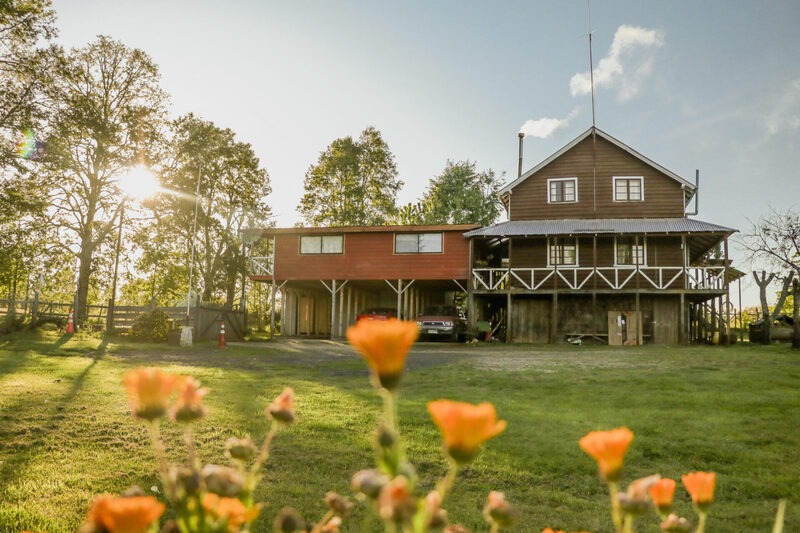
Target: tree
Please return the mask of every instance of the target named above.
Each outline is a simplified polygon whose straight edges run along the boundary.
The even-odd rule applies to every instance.
[[[41,74],[47,70],[47,64],[53,56],[52,50],[36,50],[35,45],[41,40],[48,40],[56,36],[55,21],[55,13],[52,9],[50,0],[3,0],[0,4],[0,138],[6,146],[19,142],[22,132],[26,130],[31,131],[29,141],[32,145],[25,148],[35,148],[34,125],[42,113],[41,102],[43,78]],[[9,150],[2,150],[0,154],[0,167],[17,164],[16,154]],[[31,156],[30,152],[21,155]]]
[[[316,165],[312,165],[306,173],[304,181],[305,192],[297,209],[307,224],[314,226],[364,226],[385,224],[396,211],[396,196],[403,184],[398,178],[394,157],[377,129],[368,126],[356,142],[350,136],[335,140],[320,155]]]
[[[477,171],[475,162],[466,161],[454,162],[448,161],[442,173],[429,181],[428,188],[422,200],[422,221],[426,224],[471,224],[490,225],[499,217],[501,204],[497,193],[501,185],[491,169],[481,172]]]
[[[761,262],[780,272],[789,272],[783,277],[784,283],[779,298],[780,302],[775,309],[780,310],[792,285],[792,277],[800,277],[800,214],[790,208],[782,212],[771,208],[769,214],[759,219],[741,239],[742,246],[749,252],[751,261]],[[794,305],[793,319],[794,323],[793,347],[800,350],[800,318],[797,305]],[[764,272],[760,281],[756,278],[762,293],[762,308],[766,301],[766,286],[775,275],[768,277]],[[769,310],[764,309],[765,317]]]
[[[138,266],[143,272],[149,272],[154,297],[174,292],[177,276],[186,281],[181,286],[188,287],[189,266],[192,244],[195,248],[194,287],[201,286],[204,301],[221,301],[228,307],[232,306],[236,297],[237,282],[246,270],[246,260],[240,233],[245,227],[263,226],[271,223],[271,210],[264,200],[271,190],[268,176],[249,144],[236,141],[234,132],[189,114],[172,123],[171,153],[163,173],[164,185],[175,194],[162,195],[151,204],[157,223],[137,239],[144,252]],[[197,205],[197,232],[193,234],[195,205]],[[156,286],[162,292],[156,295]]]
[[[49,192],[49,223],[59,229],[58,242],[78,258],[78,278],[76,296],[76,318],[80,323],[84,320],[96,253],[119,223],[124,197],[118,183],[119,178],[127,168],[138,162],[147,161],[157,142],[164,119],[166,94],[159,88],[158,68],[144,52],[129,48],[107,37],[102,36],[85,48],[72,50],[57,64],[47,85],[47,96],[52,107],[42,165],[43,189]]]

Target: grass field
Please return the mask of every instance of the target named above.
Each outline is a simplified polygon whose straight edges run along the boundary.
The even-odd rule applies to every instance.
[[[545,526],[570,530],[611,531],[605,488],[599,483],[594,462],[579,449],[577,441],[590,430],[628,426],[636,435],[626,460],[623,483],[655,472],[675,479],[692,470],[710,470],[718,473],[716,498],[706,529],[713,532],[770,531],[779,498],[789,498],[785,532],[800,531],[800,355],[786,346],[680,347],[610,348],[606,347],[425,344],[414,346],[400,393],[400,424],[408,454],[428,490],[445,471],[438,432],[426,412],[426,402],[440,397],[471,402],[491,401],[508,424],[506,432],[488,443],[476,462],[460,474],[453,496],[444,503],[452,520],[477,531],[486,531],[480,512],[489,490],[500,490],[520,509],[520,521],[513,531],[538,532]],[[120,492],[134,484],[148,490],[160,484],[145,428],[131,417],[121,382],[124,372],[140,366],[157,366],[196,377],[212,390],[205,401],[211,412],[196,430],[201,455],[206,463],[224,464],[222,444],[228,437],[248,435],[259,441],[267,430],[263,409],[287,385],[295,388],[299,423],[278,433],[257,498],[268,503],[255,530],[270,531],[273,517],[285,505],[295,506],[310,520],[324,514],[323,495],[330,489],[349,495],[350,474],[373,465],[372,438],[381,403],[368,382],[365,364],[345,344],[320,341],[256,343],[219,349],[210,344],[184,348],[109,342],[89,337],[57,337],[44,334],[0,337],[0,532],[68,532],[77,529],[94,494]],[[362,508],[345,524],[344,531],[379,531]],[[165,427],[175,461],[184,456],[180,435],[173,427]],[[680,487],[675,495],[679,514],[694,518],[686,494]],[[637,531],[659,531],[653,514],[639,522]]]

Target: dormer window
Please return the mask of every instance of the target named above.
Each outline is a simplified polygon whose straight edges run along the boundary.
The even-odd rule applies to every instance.
[[[617,202],[628,202],[643,201],[644,197],[643,184],[643,177],[640,176],[636,177],[613,177],[614,201]]]
[[[574,203],[578,201],[577,190],[577,178],[552,178],[547,180],[548,192],[548,203]]]

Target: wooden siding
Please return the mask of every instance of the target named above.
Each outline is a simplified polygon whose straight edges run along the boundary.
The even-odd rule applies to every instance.
[[[340,254],[300,254],[300,238],[303,233],[281,234],[276,235],[275,263],[275,280],[360,280],[415,279],[438,280],[467,279],[469,274],[469,242],[460,231],[443,232],[443,253],[394,254],[394,232],[384,232],[344,233],[344,252]],[[336,235],[336,228],[330,228],[327,234]]]
[[[680,237],[674,236],[639,236],[640,241],[645,243],[647,259],[646,266],[672,266],[676,267],[683,266]],[[578,248],[578,267],[613,267],[615,262],[615,236],[597,236],[596,263],[593,237],[581,236],[577,238]],[[547,267],[547,237],[537,237],[536,238],[514,239],[512,242],[510,263],[512,268],[542,268]],[[559,237],[559,242],[563,242],[573,237]],[[551,236],[551,242],[555,242],[555,238]]]
[[[595,144],[590,136],[514,188],[510,197],[510,220],[606,218],[684,217],[684,192],[680,183],[609,142],[598,137]],[[636,202],[613,202],[613,180],[614,176],[642,176],[644,201]],[[578,201],[574,203],[548,203],[547,179],[552,178],[565,178],[576,177],[578,181]]]

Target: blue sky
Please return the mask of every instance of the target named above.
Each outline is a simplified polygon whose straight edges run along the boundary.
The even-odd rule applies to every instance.
[[[589,69],[588,45],[589,15],[587,0],[511,1],[351,1],[55,0],[61,45],[80,47],[102,33],[146,51],[160,67],[163,87],[171,96],[174,116],[192,112],[236,132],[239,140],[251,143],[269,174],[274,192],[268,197],[280,226],[294,225],[305,172],[334,138],[358,134],[369,124],[379,129],[395,156],[403,186],[399,201],[416,201],[449,160],[475,160],[480,169],[492,168],[508,182],[517,176],[517,134],[525,125],[524,168],[532,167],[591,126],[591,97],[580,89]],[[800,6],[798,1],[674,0],[595,1],[591,2],[597,126],[661,165],[691,181],[700,168],[700,219],[743,230],[770,208],[800,208],[800,47],[797,34]]]

